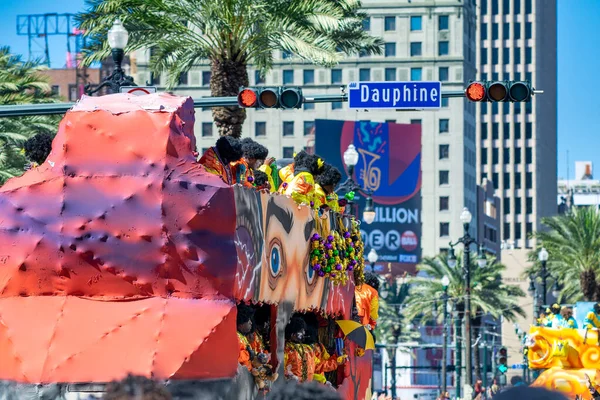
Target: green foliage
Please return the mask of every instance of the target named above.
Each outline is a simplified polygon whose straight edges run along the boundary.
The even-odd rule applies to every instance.
[[[9,47],[1,47],[0,52],[0,105],[26,104],[37,103],[47,103],[57,101],[52,94],[49,79],[38,72],[45,68],[35,62],[23,61],[20,56],[11,54]],[[23,144],[29,138],[40,132],[55,134],[60,117],[48,116],[29,116],[27,117],[18,117],[0,118],[0,183],[4,183],[8,179],[22,174],[27,161],[22,151]]]
[[[443,315],[443,302],[439,300],[443,291],[441,280],[446,275],[449,279],[448,294],[450,301],[454,303],[461,314],[465,308],[466,285],[463,272],[461,267],[463,254],[458,253],[457,258],[457,263],[455,268],[449,267],[447,254],[441,254],[433,258],[425,258],[417,268],[422,275],[410,279],[411,287],[409,299],[404,313],[408,318],[413,319],[420,316],[424,322],[434,320],[434,304],[437,312],[437,318],[440,322]],[[526,295],[519,287],[502,283],[502,273],[507,268],[492,257],[488,257],[486,267],[480,268],[477,264],[476,257],[471,257],[471,306],[472,316],[488,314],[496,318],[503,317],[510,321],[514,321],[518,315],[525,316],[525,311],[519,306],[520,298]]]
[[[282,50],[293,54],[308,62],[325,66],[334,66],[348,54],[355,54],[361,51],[368,53],[381,54],[383,42],[380,38],[371,37],[361,26],[366,15],[360,10],[361,4],[359,0],[87,0],[88,11],[77,16],[82,28],[95,40],[86,57],[85,62],[101,61],[110,55],[110,49],[106,40],[107,33],[116,18],[120,18],[130,34],[127,51],[152,48],[157,49],[151,64],[155,73],[169,71],[169,87],[177,86],[179,75],[203,60],[216,61],[234,61],[253,64],[264,73],[272,68],[274,50]]]
[[[406,278],[396,278],[384,284],[387,291],[387,297],[385,298],[381,295],[384,291],[381,286],[379,291],[380,295],[379,319],[375,333],[378,339],[387,344],[396,344],[416,340],[420,335],[414,330],[406,328],[412,321],[406,318],[401,311],[404,304],[407,301],[409,293],[409,286]]]
[[[547,229],[533,233],[540,248],[531,252],[529,256],[531,261],[537,261],[539,251],[541,247],[545,247],[549,254],[547,268],[551,275],[561,283],[562,287],[560,301],[572,303],[581,300],[596,301],[600,300],[599,291],[600,286],[595,279],[600,274],[600,214],[596,207],[575,207],[564,215],[543,218],[542,223]],[[541,264],[537,262],[525,273],[535,273],[539,276]]]

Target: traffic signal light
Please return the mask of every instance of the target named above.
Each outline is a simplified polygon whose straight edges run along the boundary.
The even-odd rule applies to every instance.
[[[498,350],[497,357],[497,368],[500,373],[504,374],[508,371],[507,358],[507,349],[506,347],[502,347]]]
[[[474,102],[529,102],[535,91],[527,81],[476,81],[470,83],[465,92],[467,99]]]
[[[301,89],[297,87],[262,87],[260,88],[241,88],[237,97],[238,105],[243,108],[276,108],[287,109],[300,108],[304,100]]]

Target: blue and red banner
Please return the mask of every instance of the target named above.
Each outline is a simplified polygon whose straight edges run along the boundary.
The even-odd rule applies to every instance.
[[[315,120],[315,152],[342,171],[346,170],[343,160],[343,154],[351,143],[359,154],[359,161],[355,168],[354,179],[364,190],[363,196],[356,196],[361,212],[364,206],[364,194],[371,190],[375,205],[376,217],[372,224],[362,223],[361,228],[365,244],[365,255],[374,247],[380,257],[375,272],[385,273],[390,272],[414,271],[415,265],[419,262],[421,253],[421,126],[414,124],[381,123],[366,121]]]

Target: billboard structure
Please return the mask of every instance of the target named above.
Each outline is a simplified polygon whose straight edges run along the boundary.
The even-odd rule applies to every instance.
[[[343,161],[343,152],[353,143],[360,156],[355,168],[354,179],[366,192],[372,192],[376,214],[373,224],[362,223],[361,227],[366,253],[372,248],[377,251],[379,258],[375,271],[381,273],[391,272],[397,274],[407,271],[413,273],[421,255],[421,125],[411,124],[381,123],[368,121],[315,120],[315,141],[316,153],[342,171],[348,171]],[[364,195],[356,201],[364,207]]]

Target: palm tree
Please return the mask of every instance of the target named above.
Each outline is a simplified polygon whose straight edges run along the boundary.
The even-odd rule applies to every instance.
[[[404,313],[406,317],[412,319],[420,316],[423,322],[440,319],[443,314],[443,302],[434,300],[439,298],[444,289],[441,281],[444,276],[448,276],[449,280],[448,293],[449,298],[454,300],[459,319],[464,319],[466,288],[462,266],[462,254],[457,254],[457,266],[453,268],[448,264],[447,254],[441,254],[436,257],[423,259],[422,263],[418,267],[418,271],[424,275],[410,278],[411,289],[409,299]],[[526,295],[518,286],[506,285],[502,282],[502,273],[507,268],[493,257],[488,257],[486,266],[482,268],[478,267],[476,260],[472,256],[471,261],[471,324],[475,338],[480,334],[484,315],[489,315],[495,318],[503,317],[509,321],[513,321],[519,316],[525,316],[525,312],[519,305],[519,298]],[[481,376],[479,352],[475,351],[474,356],[475,376]]]
[[[44,67],[35,62],[23,61],[20,56],[11,54],[9,47],[1,47],[0,52],[0,105],[5,105],[39,103],[45,103],[57,101],[52,94],[49,79],[39,73]],[[29,116],[27,117],[20,117],[0,118],[0,184],[12,177],[22,174],[27,161],[21,150],[25,141],[30,137],[42,132],[54,134],[57,128],[59,118],[52,116]]]
[[[600,272],[600,213],[596,207],[575,207],[564,215],[542,218],[542,224],[548,228],[533,234],[540,246],[546,248],[549,254],[548,269],[552,276],[564,285],[561,291],[561,300],[573,302],[583,299],[587,301],[600,301],[600,286],[597,280],[597,276]],[[540,264],[535,264],[528,272],[539,272]],[[536,260],[539,249],[529,255],[531,260]]]
[[[202,61],[209,61],[211,68],[210,88],[212,96],[237,96],[240,87],[248,86],[247,68],[250,63],[264,74],[272,68],[274,60],[274,50],[281,50],[314,64],[325,66],[333,66],[346,56],[362,52],[366,54],[381,54],[383,40],[371,36],[361,28],[366,15],[360,11],[360,0],[87,0],[89,10],[79,15],[80,26],[94,41],[85,59],[86,63],[103,60],[111,53],[105,37],[116,18],[120,18],[130,33],[128,51],[140,49],[154,49],[155,53],[150,63],[154,73],[168,72],[168,88],[176,86],[181,75]],[[246,117],[245,110],[237,107],[215,107],[213,117],[221,135],[241,136],[241,127]]]
[[[406,327],[411,320],[406,318],[401,311],[408,298],[409,292],[409,285],[405,275],[404,277],[391,279],[384,282],[384,286],[379,289],[380,297],[379,320],[375,333],[377,338],[383,339],[383,342],[390,345],[396,345],[402,342],[413,341],[419,337],[418,333]],[[386,350],[391,363],[392,379],[392,386],[395,387],[396,355],[397,347],[387,347]]]

